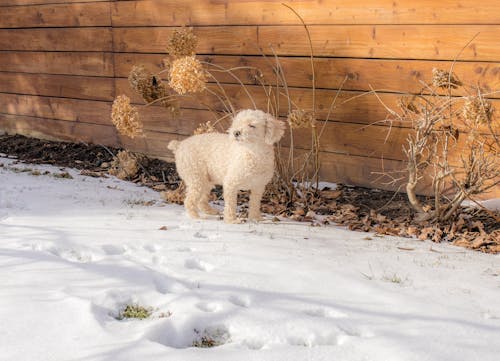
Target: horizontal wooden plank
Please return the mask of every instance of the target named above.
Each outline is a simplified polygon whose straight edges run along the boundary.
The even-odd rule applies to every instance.
[[[316,56],[413,59],[449,60],[454,59],[463,47],[478,33],[480,34],[462,51],[459,60],[486,61],[498,61],[498,54],[497,40],[500,33],[500,25],[463,25],[459,26],[443,25],[347,25],[338,26],[314,25],[309,27],[313,45],[313,51]],[[211,27],[195,27],[194,32],[199,37],[198,54],[252,55],[272,54],[273,50],[279,55],[304,56],[310,53],[306,34],[302,26],[215,26]],[[164,53],[172,28],[154,27],[156,28],[113,28],[114,51],[125,52]]]
[[[437,0],[377,0],[376,5],[366,0],[310,0],[308,1],[294,1],[289,4],[304,18],[306,24],[486,24],[499,23],[500,3],[495,0],[484,0],[479,7],[475,1]],[[295,15],[278,1],[182,0],[148,0],[146,1],[118,1],[113,4],[113,25],[119,26],[224,25],[294,25],[299,21]]]
[[[422,90],[422,82],[431,82],[433,68],[448,70],[453,66],[454,71],[465,84],[481,86],[485,92],[495,92],[489,97],[500,98],[500,62],[461,62],[455,63],[448,61],[362,59],[328,58],[317,58],[314,62],[316,77],[316,88],[338,89],[368,91],[370,87],[401,92],[418,93]],[[200,56],[199,60],[227,69],[243,67],[250,67],[259,69],[262,73],[267,84],[276,85],[275,69],[275,58],[265,58],[261,56]],[[164,69],[162,60],[166,57],[160,54],[115,53],[115,71],[117,77],[127,77],[133,65],[143,64],[151,71],[156,73]],[[288,86],[295,87],[311,87],[312,72],[310,64],[310,58],[281,57],[279,61],[285,75]],[[255,84],[257,71],[253,69],[234,70],[234,72],[244,84]],[[222,83],[238,83],[234,77],[214,66],[205,65]]]
[[[173,155],[165,148],[169,141],[173,139],[183,139],[184,137],[169,133],[147,132],[145,138],[138,138],[132,139],[124,137],[120,137],[112,126],[53,120],[31,117],[0,114],[0,129],[6,130],[10,134],[15,133],[47,139],[71,141],[80,141],[111,146],[123,146],[128,149],[164,159],[171,160]],[[404,169],[404,162],[365,157],[360,157],[324,152],[320,152],[320,160],[322,165],[320,176],[322,180],[387,189],[394,189],[394,187],[383,183],[376,173],[383,171],[396,171]],[[500,187],[489,193],[487,197],[500,197]],[[420,192],[428,190],[429,185],[423,184]]]
[[[113,54],[109,52],[0,52],[0,71],[35,73],[93,76],[103,76],[112,77],[114,73],[113,70]]]
[[[113,146],[119,145],[119,139],[115,129],[110,126],[99,125],[86,123],[64,121],[17,115],[12,115],[0,113],[0,129],[5,130],[9,134],[20,134],[41,139],[56,140],[101,144]]]
[[[0,28],[18,28],[41,27],[67,27],[90,26],[111,26],[110,7],[110,2],[102,2],[100,3],[81,3],[40,5],[3,7],[0,13]]]
[[[0,108],[5,114],[32,116],[36,117],[70,121],[110,125],[111,102],[81,100],[65,98],[48,97],[25,95],[10,94],[0,93]]]
[[[37,5],[57,4],[64,3],[75,3],[98,2],[108,2],[111,0],[2,0],[0,7],[16,6]]]
[[[54,75],[33,74],[0,72],[0,92],[5,93],[36,95],[82,99],[97,100],[105,100],[112,101],[114,98],[114,89],[113,78]]]
[[[317,118],[323,120],[327,119],[337,121],[367,124],[371,124],[383,122],[387,119],[388,113],[386,106],[397,111],[399,110],[398,106],[399,94],[381,92],[376,95],[367,93],[352,91],[341,91],[335,103],[335,107],[328,118],[330,107],[337,94],[334,90],[317,89],[316,96]],[[185,107],[201,109],[206,109],[206,104],[217,111],[224,111],[224,107],[218,99],[210,94],[205,93],[196,98],[182,98],[182,103]],[[230,84],[223,86],[229,98],[236,109],[254,108],[252,103],[241,86]],[[312,90],[303,88],[289,88],[289,94],[296,107],[308,110],[312,109]],[[260,86],[249,85],[245,87],[250,93],[257,106],[262,109],[267,110],[268,99]],[[116,94],[126,94],[137,104],[144,104],[141,98],[131,90],[127,79],[117,78],[116,83]],[[288,104],[286,98],[282,96],[280,102],[279,116],[287,117],[288,112]],[[496,109],[500,109],[500,99],[493,99],[492,104]],[[411,125],[397,121],[393,121],[394,126],[407,127]],[[499,113],[493,113],[494,121],[500,121]],[[213,84],[212,90],[217,90]]]
[[[112,43],[111,28],[101,28],[65,28],[35,29],[6,29],[0,30],[0,50],[16,51],[112,51]]]

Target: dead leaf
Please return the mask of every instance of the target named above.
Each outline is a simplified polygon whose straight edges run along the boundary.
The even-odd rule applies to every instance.
[[[433,233],[434,229],[431,227],[425,227],[427,228],[423,228],[420,232],[420,234],[418,237],[419,239],[423,241],[429,239],[431,234]]]
[[[320,192],[322,196],[327,199],[335,199],[342,195],[342,191],[338,190],[324,190]]]
[[[413,226],[410,226],[406,228],[406,233],[410,236],[416,236],[418,234],[418,230],[417,228]]]

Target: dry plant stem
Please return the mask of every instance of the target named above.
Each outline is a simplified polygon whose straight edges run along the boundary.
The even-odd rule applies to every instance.
[[[281,4],[286,7],[292,11],[299,19],[304,27],[307,34],[310,50],[310,57],[312,76],[312,106],[313,116],[315,116],[316,112],[316,104],[315,99],[316,95],[315,86],[315,77],[314,56],[312,42],[312,41],[308,27],[305,23],[304,20],[297,11],[290,6],[284,3]]]
[[[210,77],[215,81],[222,94],[226,100],[225,101],[217,94],[213,91],[208,88],[206,88],[207,91],[212,94],[216,96],[219,100],[223,104],[227,111],[231,112],[236,115],[236,111],[232,103],[231,99],[230,99],[221,83],[215,77],[212,73],[208,72],[207,72]]]
[[[308,40],[310,51],[310,60],[312,76],[311,83],[312,81],[312,107],[313,119],[317,118],[316,117],[316,81],[314,61],[314,53],[311,36],[309,30],[308,26],[306,25],[304,20],[297,11],[290,6],[284,3],[281,4],[286,7],[294,13],[301,22],[306,32]],[[311,145],[314,158],[314,176],[313,180],[315,180],[316,190],[319,186],[319,169],[320,165],[319,158],[319,140],[317,130],[314,125],[312,132],[312,143]],[[311,186],[311,182],[309,182],[308,189],[309,191]],[[309,157],[307,157],[307,163],[309,163]],[[307,165],[305,170],[307,173]]]
[[[252,103],[254,109],[258,109],[257,108],[256,104],[252,96],[245,85],[241,79],[237,76],[229,69],[225,69],[222,67],[218,65],[211,63],[203,61],[200,63],[217,68],[218,71],[222,72],[226,72],[232,76],[240,85],[243,89]],[[212,78],[218,82],[219,86],[220,84],[214,76],[209,72]]]
[[[287,114],[291,112],[292,108],[292,103],[285,74],[284,73],[281,63],[273,47],[271,47],[275,61],[276,87],[276,97],[277,101],[276,107],[276,111],[279,112],[279,98],[281,94],[279,90],[279,83],[281,82],[285,91],[285,96],[287,100],[288,104],[288,110]],[[290,125],[289,129],[290,135],[290,143],[288,161],[288,170],[287,174],[294,174],[294,138],[293,129]],[[288,177],[288,180],[290,183],[294,180]],[[275,115],[278,117],[278,114]]]
[[[146,106],[144,107],[153,105],[164,100],[171,100],[185,95],[175,94],[173,94],[171,95],[159,98],[155,100],[145,104],[143,105]]]
[[[344,85],[348,78],[347,74],[343,80],[336,92],[336,93],[331,102],[329,108],[327,115],[321,128],[321,130],[318,136],[318,141],[320,140],[323,134],[326,127],[326,123],[330,121],[330,117],[333,111],[336,107],[335,105],[339,96],[341,91],[342,91]]]

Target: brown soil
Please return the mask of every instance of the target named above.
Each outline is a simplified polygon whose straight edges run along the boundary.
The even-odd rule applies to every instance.
[[[457,245],[490,253],[500,253],[500,212],[493,212],[473,207],[464,207],[455,219],[446,224],[426,222],[418,222],[414,220],[414,213],[408,204],[405,194],[367,188],[339,185],[336,190],[325,189],[318,193],[309,207],[305,209],[298,204],[284,206],[277,204],[275,199],[265,199],[262,206],[265,212],[315,224],[324,223],[334,223],[344,225],[350,229],[361,231],[373,231],[380,235],[396,235],[415,238],[423,240],[430,239],[436,242],[447,241]],[[25,162],[40,164],[49,164],[80,169],[83,174],[91,176],[107,176],[109,165],[120,149],[80,143],[53,142],[17,136],[0,136],[0,152]],[[141,158],[140,172],[131,181],[145,185],[159,191],[176,189],[179,185],[180,180],[175,170],[175,164],[155,159]],[[220,187],[214,190],[214,198],[221,197]],[[244,201],[248,195],[243,193],[239,198]]]

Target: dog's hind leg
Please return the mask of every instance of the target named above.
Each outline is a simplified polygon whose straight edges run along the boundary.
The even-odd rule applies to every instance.
[[[198,202],[198,207],[203,213],[211,215],[215,215],[219,214],[218,210],[217,210],[213,208],[208,204],[209,200],[210,192],[214,185],[210,184],[206,184],[208,185],[205,185],[200,198]]]
[[[186,196],[184,202],[185,207],[187,212],[190,217],[194,218],[198,218],[200,217],[198,211],[198,202],[201,196],[201,190],[199,186],[195,184],[189,184],[188,186],[187,184]]]

